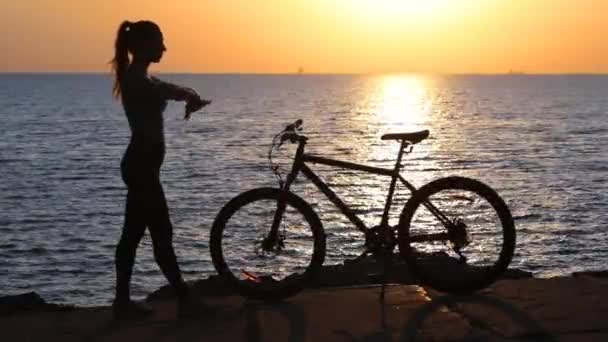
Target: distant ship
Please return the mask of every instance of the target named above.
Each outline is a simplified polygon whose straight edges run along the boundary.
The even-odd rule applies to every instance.
[[[526,73],[522,71],[514,70],[511,69],[505,74],[510,75],[525,75]]]
[[[297,74],[301,74],[300,75],[304,73],[304,71],[303,67],[299,67],[297,70]]]

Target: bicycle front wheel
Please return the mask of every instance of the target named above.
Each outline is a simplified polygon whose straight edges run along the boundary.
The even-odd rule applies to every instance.
[[[417,190],[407,203],[400,218],[399,229],[399,244],[400,252],[412,270],[422,283],[440,291],[459,294],[472,292],[490,285],[507,269],[514,252],[516,236],[513,220],[509,208],[494,190],[479,181],[461,177],[446,177],[431,182]]]
[[[307,282],[317,274],[323,262],[325,253],[325,237],[321,223],[316,213],[304,200],[292,193],[273,188],[260,188],[245,192],[231,200],[223,207],[213,223],[211,234],[210,248],[213,264],[220,275],[225,276],[241,295],[251,298],[264,299],[281,299],[299,292]]]

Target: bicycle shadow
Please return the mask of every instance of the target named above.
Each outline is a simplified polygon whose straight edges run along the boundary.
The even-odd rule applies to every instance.
[[[557,340],[533,319],[523,311],[508,303],[497,298],[478,294],[467,296],[444,295],[436,298],[414,312],[401,330],[400,341],[415,341],[419,334],[423,329],[425,322],[429,321],[433,314],[449,309],[450,311],[459,315],[468,322],[469,327],[465,333],[464,339],[489,340],[493,338],[504,339],[519,339],[550,342]],[[450,327],[442,326],[440,328],[446,330],[445,335],[455,338],[450,331]]]
[[[389,327],[387,323],[387,318],[386,309],[388,305],[383,302],[380,306],[380,329],[367,335],[360,338],[355,337],[351,332],[344,330],[338,330],[334,331],[334,333],[347,339],[353,342],[388,342],[392,341],[391,332]]]
[[[273,340],[279,340],[291,342],[301,342],[306,341],[307,322],[305,313],[298,305],[287,302],[274,302],[270,303],[255,301],[246,301],[240,310],[245,319],[245,333],[246,341],[253,342],[265,341],[269,339],[264,333],[272,335]],[[281,319],[286,319],[287,325],[279,324]]]

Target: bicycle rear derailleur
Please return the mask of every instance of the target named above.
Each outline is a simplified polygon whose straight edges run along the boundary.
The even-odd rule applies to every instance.
[[[471,242],[467,233],[467,226],[462,219],[457,218],[452,221],[448,230],[449,238],[452,245],[452,248],[456,254],[457,253],[460,258],[459,263],[466,263],[467,259],[462,253],[461,250],[464,247],[468,246]]]

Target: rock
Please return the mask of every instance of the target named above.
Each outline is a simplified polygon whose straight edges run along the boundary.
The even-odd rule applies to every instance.
[[[576,272],[572,273],[572,276],[575,277],[588,276],[602,278],[608,277],[608,270],[602,270],[604,271],[598,270],[596,271],[588,271]]]
[[[29,310],[42,308],[47,304],[37,293],[33,292],[29,292],[23,294],[11,296],[6,296],[0,297],[0,314],[10,314],[14,312],[25,310]]]
[[[517,269],[508,269],[501,275],[500,279],[520,279],[533,278],[533,273],[528,271],[525,271]]]
[[[67,311],[75,309],[75,307],[70,305],[64,305],[48,303],[35,292],[28,292],[20,295],[6,296],[0,297],[0,316],[9,315],[25,311]]]
[[[211,275],[206,279],[198,280],[193,282],[189,282],[188,285],[192,293],[198,296],[223,296],[237,294],[222,277],[218,275]],[[146,299],[148,301],[154,301],[170,299],[175,297],[175,294],[170,285],[166,285],[148,295]]]

